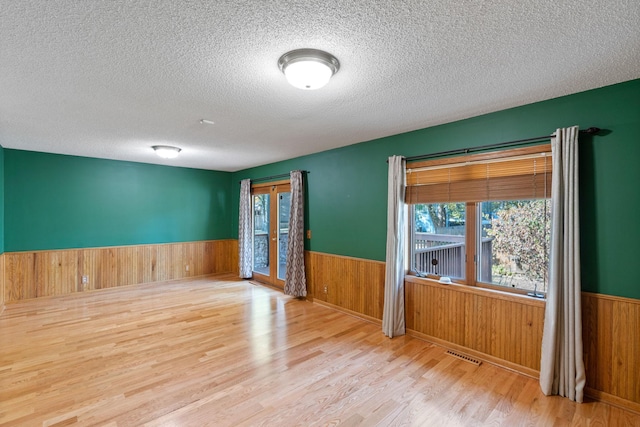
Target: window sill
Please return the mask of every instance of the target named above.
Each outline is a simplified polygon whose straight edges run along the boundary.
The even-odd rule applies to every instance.
[[[440,288],[445,287],[449,289],[453,292],[465,293],[497,299],[509,301],[531,306],[541,307],[545,307],[546,303],[546,299],[541,299],[522,294],[515,293],[486,288],[454,283],[448,284],[443,284],[436,280],[428,278],[423,278],[412,275],[405,275],[404,281],[421,285]]]

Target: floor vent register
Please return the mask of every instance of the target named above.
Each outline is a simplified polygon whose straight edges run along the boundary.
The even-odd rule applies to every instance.
[[[479,360],[470,356],[455,351],[449,350],[447,350],[446,353],[452,356],[468,362],[473,364],[477,366],[479,366],[482,362]]]

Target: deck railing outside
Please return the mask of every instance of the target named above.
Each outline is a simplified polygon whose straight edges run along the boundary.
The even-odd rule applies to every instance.
[[[425,233],[416,232],[414,239],[415,269],[420,272],[430,273],[455,278],[464,278],[466,251],[465,236],[457,235]],[[482,238],[482,253],[489,255],[480,257],[482,264],[480,281],[488,283],[491,283],[491,250],[492,238]],[[438,261],[436,266],[431,263],[434,259]]]

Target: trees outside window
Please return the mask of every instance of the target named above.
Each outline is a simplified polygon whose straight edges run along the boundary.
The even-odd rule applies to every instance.
[[[487,265],[489,259],[485,262],[484,258],[489,256],[491,268],[491,279],[490,283],[502,286],[546,292],[548,272],[551,203],[549,199],[536,199],[532,200],[505,201],[501,202],[486,202],[482,204],[482,235],[491,239],[490,252],[481,250],[481,267]]]
[[[451,277],[460,283],[505,287],[518,290],[546,292],[548,269],[550,222],[550,199],[533,199],[529,200],[512,200],[471,203],[438,203],[413,205],[412,238],[412,269],[420,273]]]

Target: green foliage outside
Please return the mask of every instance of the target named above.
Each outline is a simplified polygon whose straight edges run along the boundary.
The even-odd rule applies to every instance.
[[[530,290],[546,291],[550,228],[550,201],[542,199],[533,200],[500,201],[484,202],[480,204],[481,213],[482,251],[480,255],[483,261],[478,264],[483,268],[491,268],[490,274],[480,273],[484,280],[498,285]],[[466,227],[466,208],[465,203],[414,204],[415,232],[437,235],[438,238],[425,238],[425,234],[415,240],[416,248],[430,248],[460,242],[454,239],[446,239],[446,236],[464,236]]]
[[[520,288],[531,289],[535,287],[539,290],[547,291],[544,287],[548,273],[548,259],[550,228],[550,200],[539,199],[509,202],[504,206],[494,211],[495,218],[491,220],[491,227],[486,229],[487,236],[492,237],[493,269],[494,282]]]

